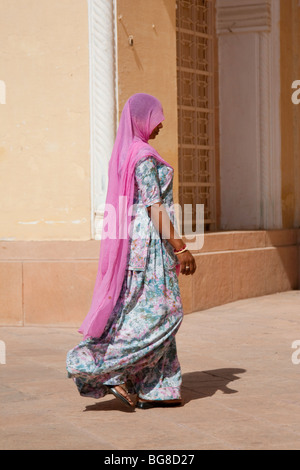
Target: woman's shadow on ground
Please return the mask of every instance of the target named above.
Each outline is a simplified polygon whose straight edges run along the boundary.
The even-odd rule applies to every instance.
[[[228,368],[219,369],[202,371],[196,371],[182,374],[182,393],[183,405],[184,405],[193,400],[201,399],[212,396],[218,391],[228,394],[238,393],[233,389],[228,386],[231,382],[241,379],[237,376],[246,372],[246,369]],[[85,411],[105,411],[120,410],[131,413],[135,409],[129,409],[117,400],[113,398],[114,399],[101,401],[86,407]]]
[[[230,394],[237,393],[237,391],[229,387],[230,383],[241,378],[237,376],[246,372],[246,369],[230,368],[191,372],[183,374],[182,387],[182,397],[185,404],[192,400],[204,398],[212,396],[219,390],[225,394]]]

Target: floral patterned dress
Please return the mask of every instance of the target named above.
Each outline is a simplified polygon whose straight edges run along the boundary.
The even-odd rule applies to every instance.
[[[67,354],[67,369],[69,376],[73,378],[81,395],[97,398],[105,396],[108,392],[106,385],[117,385],[126,383],[129,391],[146,400],[167,400],[180,398],[181,372],[176,349],[175,335],[182,321],[183,313],[176,269],[177,259],[169,242],[160,238],[145,208],[159,202],[163,203],[172,222],[175,222],[173,207],[173,169],[159,162],[153,157],[146,157],[137,163],[135,170],[134,210],[132,220],[132,229],[126,274],[124,280],[120,296],[104,332],[101,338],[90,338],[81,342]]]

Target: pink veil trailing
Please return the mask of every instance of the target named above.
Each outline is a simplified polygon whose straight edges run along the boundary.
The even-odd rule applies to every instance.
[[[85,339],[89,337],[99,338],[102,334],[119,297],[124,279],[127,263],[127,257],[129,246],[129,236],[127,228],[131,221],[130,208],[133,204],[134,186],[134,171],[136,163],[145,156],[153,156],[166,165],[171,166],[162,159],[153,147],[148,144],[148,140],[154,128],[164,120],[163,110],[160,102],[154,97],[147,94],[140,93],[132,96],[126,103],[122,112],[118,130],[109,165],[105,222],[103,226],[98,269],[91,307],[79,330],[83,334]],[[111,233],[105,231],[108,226]]]

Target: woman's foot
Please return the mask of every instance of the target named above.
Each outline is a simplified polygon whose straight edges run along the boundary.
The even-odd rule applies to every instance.
[[[121,384],[123,385],[109,386],[107,386],[109,390],[113,395],[124,403],[132,408],[136,405],[131,400],[128,390],[126,388],[125,384]]]

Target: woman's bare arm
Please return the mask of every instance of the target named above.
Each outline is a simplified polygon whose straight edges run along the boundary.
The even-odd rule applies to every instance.
[[[184,248],[184,243],[174,227],[163,204],[161,203],[156,203],[147,208],[149,217],[150,217],[156,229],[160,233],[161,237],[167,239],[174,249],[175,251],[179,251]],[[195,260],[193,256],[188,250],[182,253],[177,255],[181,267],[180,272],[186,275],[194,273],[196,269],[196,265]]]

